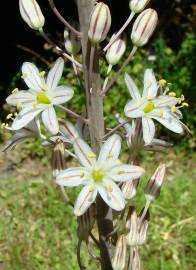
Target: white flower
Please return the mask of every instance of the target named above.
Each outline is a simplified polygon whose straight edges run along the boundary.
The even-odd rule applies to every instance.
[[[125,81],[129,90],[132,100],[127,103],[124,110],[127,117],[132,118],[142,118],[143,138],[146,144],[151,143],[154,137],[155,131],[155,126],[152,118],[158,121],[167,128],[176,133],[181,133],[183,130],[183,123],[179,120],[182,116],[179,110],[176,106],[180,99],[169,95],[163,94],[157,96],[158,89],[159,87],[153,72],[151,69],[146,69],[144,76],[144,90],[142,96],[137,87],[131,78],[127,73],[125,76]]]
[[[22,67],[23,78],[29,89],[16,92],[10,95],[6,100],[8,104],[15,106],[21,106],[22,109],[14,120],[12,126],[12,130],[19,130],[25,126],[33,119],[41,113],[42,113],[42,120],[45,126],[52,134],[56,134],[59,130],[59,126],[54,108],[54,105],[57,105],[65,103],[73,97],[73,91],[70,87],[62,86],[57,86],[60,80],[62,75],[64,66],[64,62],[62,58],[58,58],[50,70],[45,81],[42,71],[41,74],[34,64],[27,62],[24,63]]]
[[[119,211],[125,207],[125,201],[122,193],[116,182],[121,182],[140,177],[144,171],[141,167],[130,165],[121,164],[118,159],[121,147],[121,140],[119,136],[115,134],[106,141],[101,148],[100,153],[97,159],[91,148],[80,138],[76,138],[73,144],[75,153],[83,167],[70,168],[65,170],[57,176],[57,184],[64,186],[73,186],[84,185],[84,186],[79,195],[75,204],[74,213],[78,216],[83,214],[95,200],[98,193],[99,193],[103,200],[114,210]]]
[[[45,137],[41,134],[39,122],[37,119],[33,119],[32,121],[28,123],[28,125],[19,130],[15,131],[11,128],[8,127],[7,129],[11,131],[13,131],[16,133],[11,137],[12,138],[8,140],[7,144],[3,147],[2,151],[12,150],[17,144],[23,141],[28,138],[36,136],[41,136],[39,137],[43,138]]]

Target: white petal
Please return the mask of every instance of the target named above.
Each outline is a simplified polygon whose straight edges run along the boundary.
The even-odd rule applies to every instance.
[[[98,161],[117,160],[120,153],[121,147],[121,139],[119,135],[115,134],[111,136],[110,136],[107,140],[103,145],[101,148],[99,156]]]
[[[56,113],[53,107],[51,105],[49,108],[45,109],[42,113],[42,120],[46,128],[53,134],[57,134],[59,130],[59,126],[58,121],[56,115]]]
[[[49,93],[49,96],[52,102],[52,104],[57,105],[62,104],[70,100],[73,96],[74,92],[72,88],[64,86],[60,86],[56,87],[53,91]]]
[[[120,189],[114,182],[107,180],[106,185],[107,186],[98,186],[98,191],[100,194],[102,198],[106,203],[109,206],[113,209],[117,211],[121,211],[125,206],[125,201],[122,193]]]
[[[38,91],[42,88],[45,83],[44,79],[39,75],[39,71],[35,65],[31,63],[27,62],[24,62],[22,66],[22,70],[23,78],[28,87],[33,90]]]
[[[157,94],[158,86],[154,73],[152,69],[146,69],[144,76],[144,91],[142,96],[145,97],[150,97],[154,98]]]
[[[97,195],[97,190],[96,188],[93,192],[92,190],[92,186],[90,185],[86,185],[81,191],[78,197],[74,207],[74,213],[76,216],[80,216],[83,215],[90,206],[95,200]]]
[[[173,97],[165,95],[162,95],[153,100],[154,105],[155,103],[156,108],[159,107],[169,107],[174,106],[178,103],[178,99],[175,97]]]
[[[151,143],[154,137],[155,133],[155,127],[154,123],[152,119],[146,117],[142,117],[142,121],[143,135],[144,142],[147,144]]]
[[[181,133],[183,132],[183,128],[181,123],[178,118],[177,118],[173,116],[168,112],[164,112],[164,116],[162,117],[154,117],[152,118],[158,121],[167,128],[172,131],[176,133]]]
[[[123,164],[123,165],[116,166],[112,168],[110,177],[115,181],[120,182],[128,181],[129,180],[139,178],[144,172],[144,170],[140,167],[139,166]]]
[[[125,76],[125,82],[128,88],[130,94],[133,99],[138,100],[136,99],[141,99],[141,96],[139,91],[137,87],[131,77],[126,73]]]
[[[39,114],[39,113],[43,110],[39,108],[35,109],[30,108],[32,107],[29,107],[22,109],[18,115],[17,115],[12,124],[12,129],[14,130],[18,130],[25,126]]]
[[[144,112],[140,109],[139,103],[134,100],[132,100],[128,102],[125,107],[124,110],[126,116],[131,118],[135,118],[142,117],[143,114],[144,116]]]
[[[64,186],[71,186],[69,187],[78,186],[80,185],[84,182],[85,178],[85,171],[83,167],[75,167],[77,168],[73,168],[67,169],[58,174],[56,180],[57,184]]]
[[[55,89],[57,86],[61,78],[63,72],[64,66],[64,62],[63,58],[59,57],[53,65],[50,70],[47,77],[46,84],[49,89]]]
[[[87,143],[82,140],[83,139],[77,138],[74,142],[73,144],[75,153],[77,155],[78,159],[83,166],[87,167],[91,167],[96,161],[96,156],[93,152],[92,150]]]
[[[59,130],[62,135],[72,142],[77,138],[79,137],[79,134],[76,128],[68,121],[66,121],[60,120],[60,126]]]
[[[11,105],[16,106],[18,104],[22,104],[24,106],[26,104],[28,104],[34,102],[35,98],[35,94],[34,96],[30,91],[19,91],[17,92],[12,94],[7,97],[6,102]]]

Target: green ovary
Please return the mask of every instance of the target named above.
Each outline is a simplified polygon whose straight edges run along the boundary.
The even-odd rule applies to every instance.
[[[146,106],[144,107],[143,111],[146,113],[148,113],[152,111],[155,107],[154,103],[152,102],[148,102]]]
[[[91,176],[92,174],[92,178],[93,178],[95,182],[102,182],[104,177],[104,175],[103,171],[99,170],[93,170]]]
[[[37,97],[35,98],[37,98],[37,102],[39,103],[50,104],[51,103],[49,99],[44,92],[45,91],[40,90],[42,91],[40,91],[37,93]]]

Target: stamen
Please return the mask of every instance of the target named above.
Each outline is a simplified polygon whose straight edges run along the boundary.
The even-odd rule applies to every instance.
[[[109,184],[107,188],[110,193],[113,191],[113,188],[111,184]]]
[[[35,100],[32,105],[34,110],[35,109],[37,108],[37,102]]]
[[[7,118],[8,120],[12,118],[13,114],[11,113],[10,113],[6,116],[6,120]]]
[[[6,123],[2,123],[1,126],[2,130],[3,129],[6,127]]]
[[[184,101],[185,99],[184,95],[180,95],[182,96],[180,97],[181,101]]]
[[[147,99],[148,100],[150,101],[154,98],[152,96],[148,96]]]
[[[175,92],[171,92],[170,91],[169,96],[174,97],[176,97],[176,93]]]
[[[182,105],[182,107],[189,107],[189,104],[185,102],[183,102]]]
[[[176,106],[172,106],[171,109],[172,112],[176,112],[177,110]]]
[[[40,73],[39,71],[39,76],[42,78],[44,78],[46,72],[45,71],[41,71]]]
[[[124,174],[126,172],[124,171],[120,171],[119,170],[118,175]]]
[[[164,110],[160,110],[159,113],[160,113],[160,117],[163,117],[164,113]]]
[[[22,108],[22,103],[17,103],[16,107],[18,111],[19,109],[19,112]]]
[[[12,94],[16,93],[20,90],[18,88],[14,88],[12,91]]]
[[[87,157],[92,158],[96,158],[96,154],[92,153],[87,155],[89,156]]]
[[[166,85],[167,83],[167,81],[163,79],[159,80],[159,85],[162,86]]]
[[[95,186],[93,185],[92,185],[89,190],[91,192],[93,192],[95,190]]]
[[[84,173],[81,173],[80,176],[80,178],[83,178],[84,177]]]

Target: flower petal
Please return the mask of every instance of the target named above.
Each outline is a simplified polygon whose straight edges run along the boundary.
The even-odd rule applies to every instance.
[[[39,114],[43,109],[39,108],[32,109],[32,107],[29,107],[22,109],[19,113],[14,120],[12,124],[12,130],[18,130],[24,127],[25,126]]]
[[[122,182],[138,178],[144,173],[144,170],[140,167],[139,166],[123,164],[124,165],[119,165],[112,168],[110,177],[115,181],[118,182]]]
[[[45,83],[44,77],[43,79],[39,74],[39,71],[35,65],[31,63],[27,62],[24,62],[22,66],[22,70],[23,78],[28,87],[33,90],[38,91],[42,88]]]
[[[92,150],[86,142],[79,138],[78,138],[74,141],[73,145],[76,156],[77,154],[78,159],[83,166],[87,167],[91,167],[96,161],[96,156],[93,152]]]
[[[144,142],[147,144],[150,144],[152,141],[154,137],[155,133],[155,127],[154,123],[152,119],[146,117],[142,117],[142,121],[143,135]]]
[[[35,95],[34,95],[29,91],[19,91],[17,92],[12,94],[7,97],[6,102],[11,105],[16,106],[18,104],[22,104],[23,106],[26,105],[31,104],[35,99]]]
[[[117,211],[121,211],[125,206],[125,201],[122,193],[119,187],[112,181],[107,180],[106,182],[106,186],[98,186],[98,191],[103,200],[105,201],[108,206]]]
[[[49,96],[52,102],[52,104],[57,105],[62,104],[70,100],[73,96],[74,92],[72,88],[64,86],[59,86],[55,88],[54,91],[50,92],[49,91]]]
[[[70,141],[73,143],[75,139],[79,137],[79,134],[77,130],[73,125],[73,124],[68,121],[60,120],[59,123],[60,123],[60,127],[59,129],[60,133]]]
[[[74,213],[76,216],[80,216],[84,214],[85,212],[95,200],[97,195],[97,190],[96,188],[93,192],[92,190],[92,186],[90,185],[86,185],[81,191],[78,197],[74,207]]]
[[[143,117],[141,116],[145,114],[144,113],[140,108],[139,103],[134,100],[132,100],[128,102],[125,107],[124,110],[126,116],[132,118],[136,118]]]
[[[52,90],[56,88],[61,78],[63,72],[64,66],[64,62],[63,58],[59,57],[53,65],[50,70],[47,77],[46,84],[48,88]]]
[[[153,100],[154,105],[155,103],[156,108],[161,107],[170,107],[174,106],[178,103],[178,99],[176,97],[172,97],[167,95],[162,95]]]
[[[111,136],[110,136],[107,140],[103,145],[101,148],[98,160],[99,161],[117,160],[120,153],[121,147],[121,139],[119,135],[115,134]]]
[[[183,131],[183,127],[180,120],[176,117],[174,117],[171,113],[167,112],[164,112],[164,116],[163,117],[153,116],[152,118],[156,120],[166,127],[167,128],[172,131],[176,133],[182,133]]]
[[[158,86],[154,73],[152,69],[146,69],[144,76],[144,89],[142,97],[150,97],[154,98],[157,94]]]
[[[70,168],[63,171],[58,174],[56,180],[57,184],[64,186],[71,186],[69,187],[78,186],[80,185],[84,182],[85,178],[85,169],[82,167],[77,167],[75,168]]]
[[[49,108],[45,109],[42,113],[42,120],[46,128],[53,134],[57,134],[59,130],[59,126],[58,121],[56,115],[56,113],[53,107],[51,105]]]
[[[126,73],[125,76],[125,82],[129,91],[130,94],[132,98],[136,100],[139,99],[137,100],[141,99],[141,96],[139,91],[137,87],[131,77]]]

